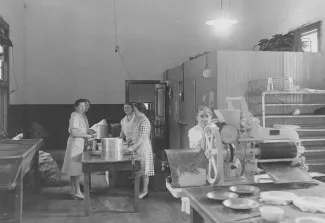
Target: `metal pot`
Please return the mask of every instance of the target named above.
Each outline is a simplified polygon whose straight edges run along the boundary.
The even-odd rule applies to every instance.
[[[109,138],[108,137],[108,132],[109,130],[107,125],[98,125],[97,135],[97,139]]]
[[[124,153],[123,140],[120,138],[104,138],[100,141],[102,141],[102,146],[101,155],[103,159],[107,159],[122,160],[124,155]]]

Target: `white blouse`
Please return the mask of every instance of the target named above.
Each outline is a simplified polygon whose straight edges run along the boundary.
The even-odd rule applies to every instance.
[[[201,126],[197,125],[190,129],[188,133],[190,148],[202,148],[203,146],[203,131],[204,131]]]

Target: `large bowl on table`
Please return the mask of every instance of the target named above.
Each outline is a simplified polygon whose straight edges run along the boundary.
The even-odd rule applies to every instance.
[[[122,160],[124,155],[125,148],[123,145],[123,140],[120,138],[104,138],[100,141],[102,141],[102,148],[101,155],[102,159],[115,160]]]

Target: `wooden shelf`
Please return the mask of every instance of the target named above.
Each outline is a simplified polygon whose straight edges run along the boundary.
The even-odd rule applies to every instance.
[[[325,106],[325,104],[265,104],[265,107],[279,107],[294,106]]]
[[[325,118],[325,115],[295,115],[297,116],[291,115],[266,115],[265,118]]]

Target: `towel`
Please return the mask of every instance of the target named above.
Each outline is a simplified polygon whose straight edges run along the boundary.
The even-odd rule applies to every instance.
[[[93,125],[90,129],[94,130],[97,134],[98,128],[98,126],[107,126],[107,123],[105,119],[102,120],[96,124]]]

